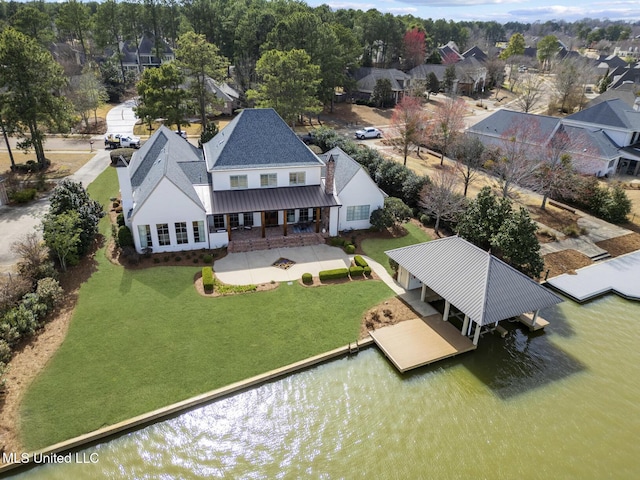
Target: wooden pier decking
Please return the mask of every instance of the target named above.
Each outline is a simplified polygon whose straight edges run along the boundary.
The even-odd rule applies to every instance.
[[[516,319],[521,323],[527,326],[530,331],[537,331],[549,325],[548,321],[540,316],[536,317],[535,326],[533,323],[533,313],[523,313]]]
[[[457,328],[448,322],[442,321],[441,315],[437,314],[422,319],[418,318],[401,322],[397,324],[385,327],[369,332],[374,341],[399,371],[403,372],[472,350],[476,349],[476,345],[469,339],[461,334]]]

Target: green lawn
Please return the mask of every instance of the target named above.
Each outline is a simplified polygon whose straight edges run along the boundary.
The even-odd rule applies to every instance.
[[[393,273],[390,267],[387,256],[384,252],[388,250],[424,242],[431,240],[430,236],[418,227],[410,223],[405,223],[404,226],[408,233],[404,237],[385,239],[366,239],[362,241],[361,247],[365,254],[384,266],[389,274]]]
[[[24,446],[31,450],[82,434],[122,420],[347,344],[358,337],[360,318],[365,310],[391,296],[391,291],[383,282],[367,281],[311,288],[283,283],[275,290],[229,297],[207,298],[197,295],[192,281],[198,269],[190,267],[158,267],[133,271],[110,264],[101,249],[97,254],[98,270],[81,288],[77,307],[66,340],[44,372],[39,375],[27,392],[22,406],[21,425]],[[102,201],[115,194],[117,181],[113,169],[109,169],[89,188],[92,196]],[[100,230],[108,230],[104,223]]]

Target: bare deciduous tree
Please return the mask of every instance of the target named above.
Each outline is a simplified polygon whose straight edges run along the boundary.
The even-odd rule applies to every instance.
[[[393,142],[395,146],[399,147],[402,152],[404,160],[404,164],[406,167],[408,153],[412,145],[419,146],[421,139],[421,132],[424,128],[425,122],[425,115],[419,98],[410,96],[406,96],[395,106],[391,120],[394,141]]]
[[[519,77],[518,88],[517,87],[518,96],[515,101],[516,104],[523,112],[528,113],[541,101],[543,91],[541,83],[537,76],[529,73],[524,73]]]
[[[504,198],[508,197],[515,186],[528,186],[532,183],[541,162],[540,155],[541,145],[544,145],[538,122],[533,116],[523,120],[515,122],[509,129],[504,132],[496,147],[490,155],[491,160],[487,164],[498,178],[498,184]]]
[[[445,170],[439,170],[435,175],[431,177],[431,183],[425,185],[420,195],[419,206],[423,208],[429,215],[435,218],[434,232],[439,236],[439,228],[441,219],[447,220],[452,219],[455,215],[463,210],[465,199],[457,190],[458,183],[454,174]]]
[[[433,130],[430,132],[441,153],[441,160],[440,165],[443,165],[444,158],[447,154],[449,148],[464,127],[464,116],[467,107],[463,100],[454,98],[447,98],[444,102],[439,104],[435,112],[433,122]]]
[[[472,183],[484,161],[484,153],[485,147],[478,137],[472,135],[462,134],[452,146],[450,155],[456,162],[455,167],[462,177],[464,186],[463,194],[466,198],[469,185]]]

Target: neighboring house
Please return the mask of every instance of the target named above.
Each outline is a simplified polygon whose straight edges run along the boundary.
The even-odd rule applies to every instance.
[[[485,145],[499,145],[508,134],[510,129],[519,122],[530,122],[539,130],[538,143],[543,149],[555,135],[566,134],[570,140],[570,147],[567,153],[571,155],[575,167],[580,173],[600,176],[606,176],[619,172],[638,176],[640,169],[640,113],[621,100],[615,99],[605,101],[562,119],[507,110],[500,110],[467,130],[469,134],[477,135]]]
[[[609,89],[615,89],[625,84],[632,84],[640,88],[640,62],[632,65],[627,65],[624,67],[619,67],[610,72],[608,76],[612,79]]]
[[[624,59],[628,58],[634,61],[640,60],[640,46],[632,44],[625,44],[627,45],[615,46],[613,54]]]
[[[310,150],[272,109],[245,109],[200,150],[188,143],[165,127],[160,127],[148,141],[133,156],[129,165],[121,161],[117,168],[126,224],[131,228],[139,253],[149,247],[155,252],[163,252],[222,247],[248,233],[260,238],[277,235],[283,238],[293,233],[300,233],[337,235],[340,229],[369,227],[368,219],[364,222],[364,200],[374,202],[367,205],[369,210],[378,205],[381,193],[375,184],[362,176],[364,170],[354,168],[347,156],[337,152],[323,161]],[[351,208],[342,220],[342,197]],[[353,205],[358,196],[363,200]]]
[[[370,216],[373,211],[384,206],[385,193],[377,187],[375,183],[358,162],[357,162],[338,147],[337,147],[319,156],[326,164],[331,157],[335,161],[334,190],[340,201],[342,207],[340,208],[338,230],[366,229],[371,227]]]
[[[173,51],[166,41],[160,39],[158,46],[159,50],[156,47],[155,37],[149,33],[145,33],[136,45],[134,41],[129,41],[121,42],[120,47],[122,58],[122,64],[125,70],[140,73],[146,68],[153,67],[157,67],[164,63],[174,60],[175,56]],[[110,51],[111,55],[118,52]]]
[[[215,96],[224,103],[220,109],[223,115],[232,115],[240,106],[239,97],[240,99],[240,93],[225,82],[219,83],[207,76],[205,79],[207,91],[215,95]]]
[[[465,58],[474,58],[480,62],[483,63],[487,61],[488,57],[486,53],[477,46],[474,46],[469,49],[461,55]]]
[[[377,82],[381,79],[387,79],[390,81],[394,99],[396,103],[402,100],[403,97],[410,86],[411,76],[397,69],[386,69],[370,67],[362,67],[355,71],[354,77],[357,87],[357,91],[360,97],[366,99],[370,99],[374,91]]]
[[[613,89],[609,89],[603,93],[592,99],[587,103],[585,108],[589,108],[597,104],[608,100],[619,99],[625,102],[629,106],[635,109],[640,98],[637,94],[640,90],[640,86],[631,83],[627,83]]]
[[[487,70],[483,63],[474,56],[469,57],[455,63],[455,68],[456,78],[452,89],[454,93],[458,93],[464,95],[469,95],[482,91],[486,82]],[[449,66],[441,64],[422,64],[412,69],[409,73],[413,81],[419,80],[425,81],[430,73],[434,73],[441,84],[444,80],[446,70]]]
[[[459,53],[459,50],[457,46],[454,41],[450,41],[445,45],[438,47],[438,52],[443,64],[447,65],[458,62],[464,60],[465,57]]]

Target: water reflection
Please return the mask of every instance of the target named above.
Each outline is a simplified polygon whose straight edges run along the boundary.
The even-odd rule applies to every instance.
[[[401,376],[375,348],[362,351],[357,357],[332,362],[217,402],[87,450],[101,455],[99,465],[62,465],[33,469],[23,476],[30,478],[395,478],[634,478],[640,468],[640,453],[636,437],[640,427],[640,386],[628,379],[640,378],[640,355],[636,347],[640,324],[629,320],[640,318],[640,305],[612,298],[581,307],[568,303],[557,308],[546,333],[533,335],[512,325],[507,339],[485,334],[478,350]],[[553,321],[556,315],[569,325],[573,335],[565,335],[566,329]]]

